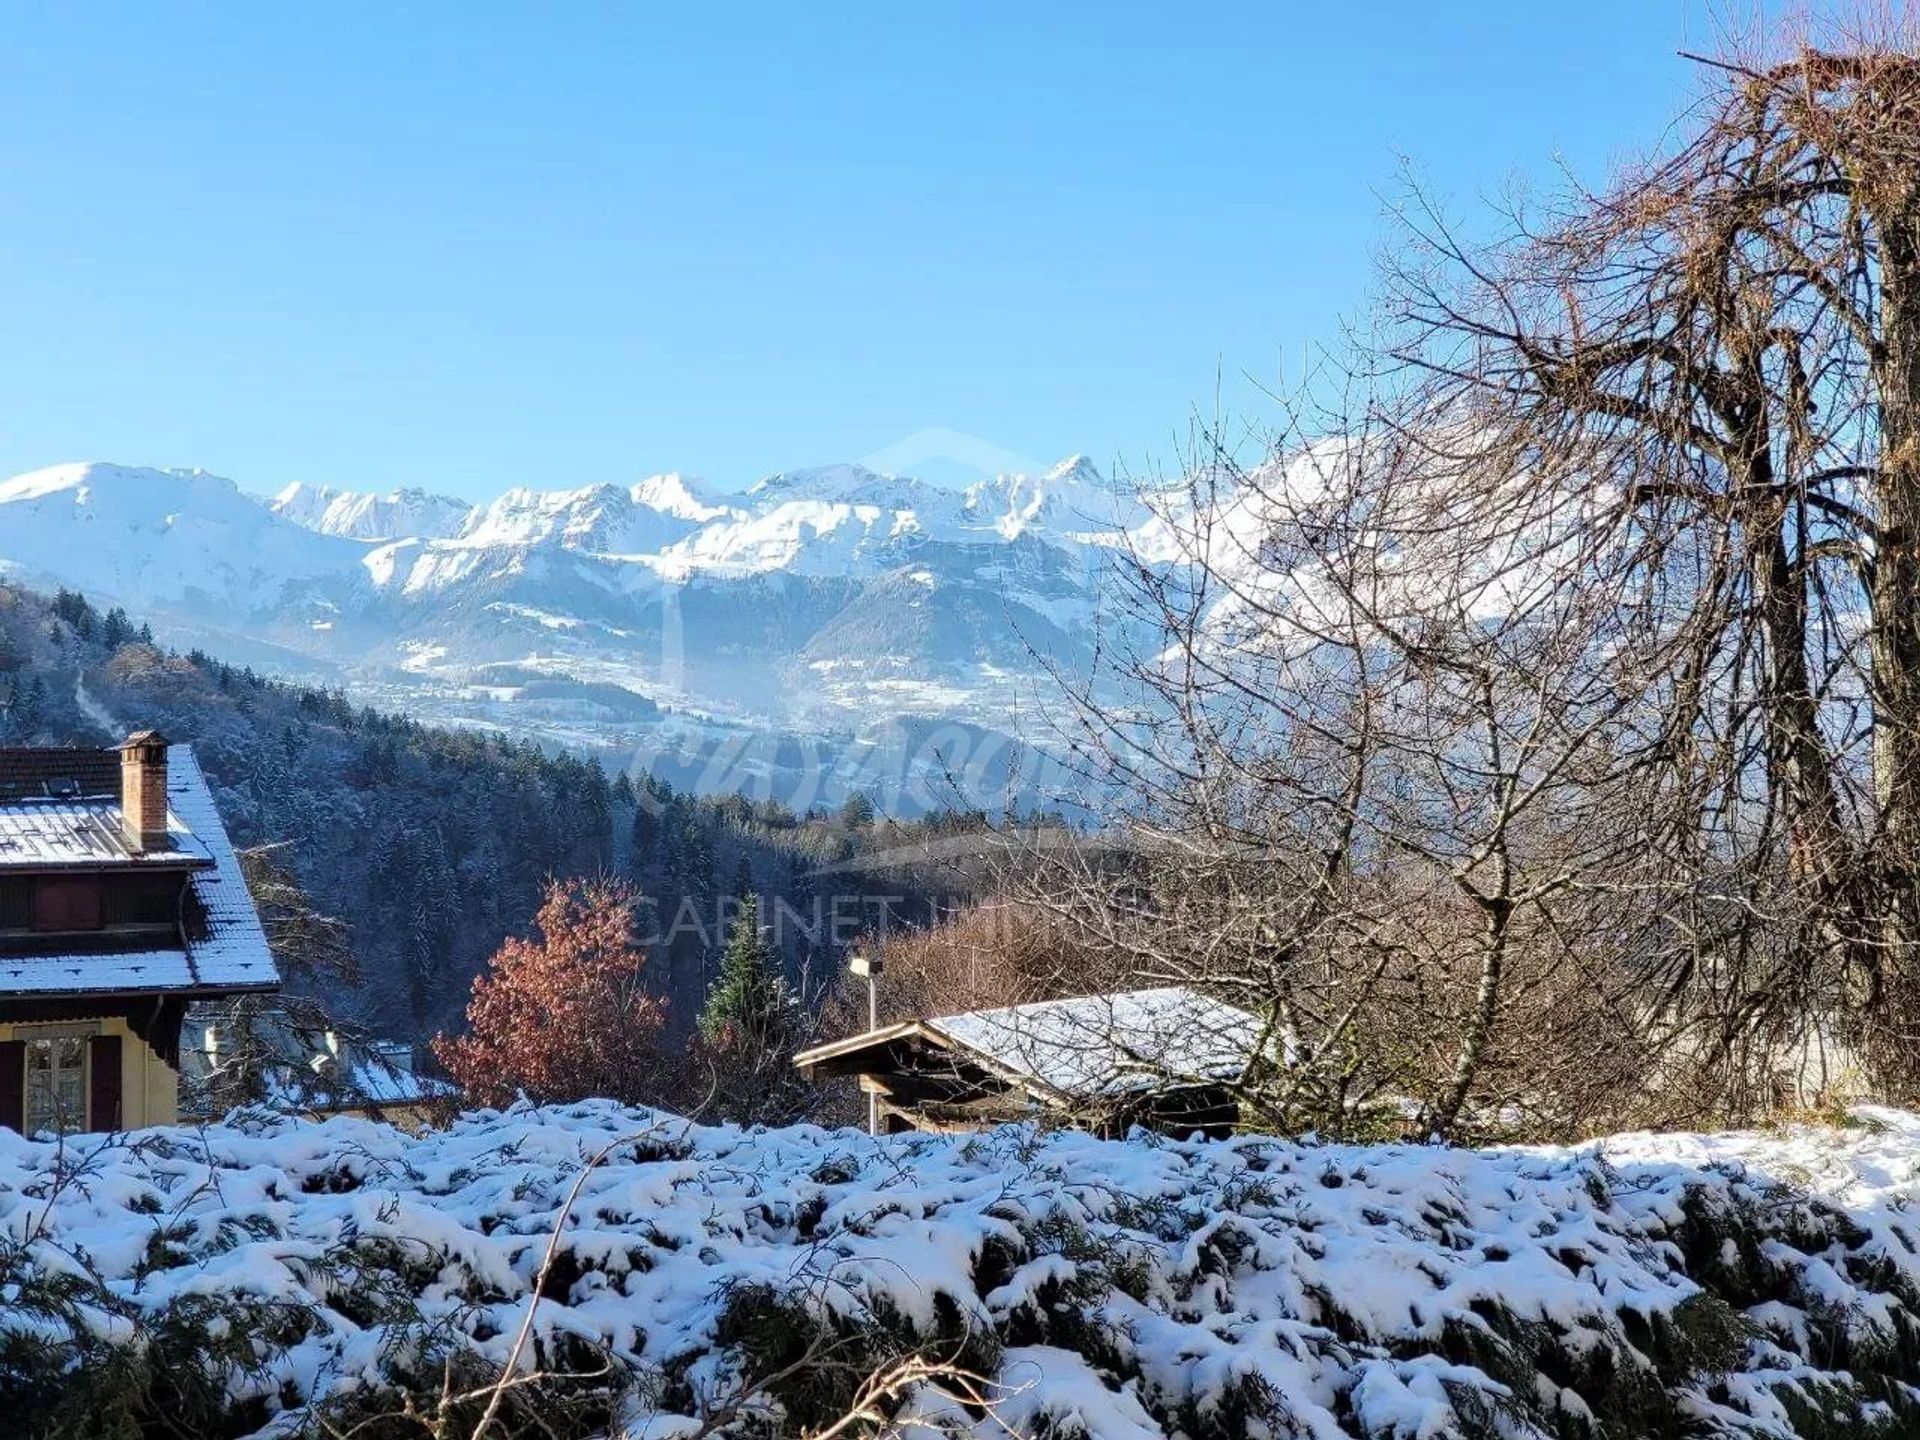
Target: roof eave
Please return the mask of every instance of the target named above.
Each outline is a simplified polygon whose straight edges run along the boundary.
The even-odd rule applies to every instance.
[[[822,1064],[847,1058],[869,1048],[877,1048],[917,1036],[934,1039],[922,1021],[912,1020],[893,1024],[823,1044],[795,1054],[791,1062],[805,1074]],[[939,1037],[938,1043],[946,1043],[944,1037]]]
[[[27,875],[52,872],[67,873],[75,872],[114,875],[137,871],[177,871],[185,873],[198,873],[217,869],[217,864],[210,856],[170,853],[165,855],[148,855],[111,859],[89,857],[67,860],[49,859],[12,863],[0,858],[0,875]]]
[[[174,986],[162,985],[107,986],[81,985],[71,987],[24,990],[0,988],[0,1006],[10,1002],[95,996],[111,999],[130,998],[155,995],[178,996],[189,999],[217,998],[244,994],[277,993],[283,986],[277,981],[271,984],[261,982],[227,985],[209,985],[201,984]]]
[[[970,1062],[1010,1087],[1024,1091],[1047,1104],[1065,1107],[1093,1097],[1075,1097],[1052,1086],[1032,1075],[1021,1073],[966,1042],[938,1028],[937,1019],[905,1021],[818,1046],[794,1055],[793,1063],[809,1079],[822,1064],[849,1061],[869,1049],[877,1050],[905,1039],[920,1038],[942,1049],[966,1054]]]

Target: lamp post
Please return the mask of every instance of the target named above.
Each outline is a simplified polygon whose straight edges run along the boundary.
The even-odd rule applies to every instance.
[[[849,970],[853,975],[866,980],[869,1003],[869,1031],[878,1030],[877,979],[884,969],[883,960],[856,951],[849,958]],[[870,1135],[879,1136],[881,1132],[878,1091],[868,1085],[868,1122]]]

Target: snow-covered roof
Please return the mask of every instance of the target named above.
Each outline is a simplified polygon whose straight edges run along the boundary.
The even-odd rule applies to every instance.
[[[190,882],[205,914],[205,935],[189,938],[189,959],[201,987],[233,989],[277,989],[279,978],[263,928],[210,789],[190,746],[169,746],[169,810],[180,815],[200,839],[214,863],[213,869],[196,873]]]
[[[245,1056],[258,1067],[266,1105],[273,1109],[296,1114],[421,1105],[454,1092],[448,1081],[414,1072],[411,1047],[401,1042],[343,1034],[320,1024],[304,1023],[282,1012],[272,1011],[252,1017],[244,1038],[218,1013],[196,1024],[191,1016],[181,1050],[182,1076],[189,1086],[208,1087],[221,1067]]]
[[[153,948],[150,939],[135,949],[115,948],[105,939],[98,950],[77,950],[67,944],[43,954],[0,954],[0,996],[277,989],[280,980],[262,927],[205,777],[188,745],[168,747],[169,830],[176,848],[159,856],[178,866],[185,851],[196,865],[188,880],[195,904],[182,948]],[[41,809],[41,800],[0,800],[0,835],[6,818]],[[88,795],[84,804],[113,807],[112,828],[118,836],[119,802]],[[0,851],[0,871],[15,858]]]
[[[170,848],[142,849],[130,846],[122,830],[120,800],[89,797],[68,799],[34,799],[0,803],[0,872],[10,868],[112,867],[129,866],[172,868],[207,861],[206,852],[177,816],[169,813]]]
[[[795,1061],[804,1068],[916,1037],[961,1050],[1014,1083],[1034,1086],[1066,1099],[1112,1097],[1169,1083],[1199,1084],[1236,1078],[1260,1045],[1260,1022],[1246,1012],[1183,987],[1173,986],[1086,996],[930,1018],[894,1025],[802,1052]]]
[[[146,849],[129,843],[122,823],[120,760],[115,750],[83,747],[11,747],[0,750],[0,869],[115,868],[122,865],[167,868],[211,864],[210,855],[181,816],[169,808],[167,846]]]
[[[198,988],[188,953],[179,949],[143,949],[123,952],[97,951],[51,955],[0,955],[0,997],[19,995],[54,995],[72,993],[151,993]]]
[[[1259,1024],[1250,1014],[1182,987],[1164,987],[1043,1002],[941,1017],[926,1022],[930,1028],[1005,1069],[1067,1096],[1113,1095],[1172,1080],[1198,1082],[1235,1078],[1245,1067],[1259,1041]]]

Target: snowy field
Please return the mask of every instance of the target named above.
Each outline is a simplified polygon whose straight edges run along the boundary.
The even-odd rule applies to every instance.
[[[1920,1116],[1865,1110],[1848,1127],[1723,1136],[1623,1136],[1584,1149],[1491,1152],[1279,1142],[1106,1141],[1013,1128],[974,1138],[888,1138],[805,1127],[747,1133],[595,1104],[474,1116],[419,1139],[373,1123],[256,1118],[204,1131],[177,1128],[55,1146],[0,1132],[0,1402],[26,1435],[123,1384],[187,1417],[212,1405],[226,1434],[295,1434],[324,1420],[341,1425],[494,1378],[520,1343],[518,1367],[564,1374],[506,1392],[501,1415],[532,1405],[561,1433],[662,1436],[815,1434],[860,1401],[912,1436],[1314,1437],[1920,1434]]]

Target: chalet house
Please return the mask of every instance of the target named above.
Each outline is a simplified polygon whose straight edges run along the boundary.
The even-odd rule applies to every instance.
[[[0,748],[0,1124],[18,1130],[111,1130],[176,1121],[182,1020],[190,1000],[277,989],[278,978],[262,928],[205,780],[191,751],[146,730],[114,748]]]
[[[435,1104],[455,1094],[450,1082],[417,1073],[410,1043],[345,1033],[324,1021],[265,1006],[250,1014],[189,1014],[181,1046],[182,1112],[198,1118],[215,1119],[217,1082],[223,1075],[248,1074],[262,1104],[282,1113],[318,1118],[339,1114],[387,1122],[413,1130],[423,1129]]]
[[[885,1133],[965,1131],[1021,1119],[1044,1119],[1114,1135],[1136,1124],[1172,1133],[1227,1133],[1239,1119],[1230,1085],[1244,1073],[1260,1044],[1260,1026],[1252,1015],[1179,986],[1066,999],[901,1022],[805,1050],[793,1062],[810,1078],[853,1076],[874,1102],[878,1129]]]

